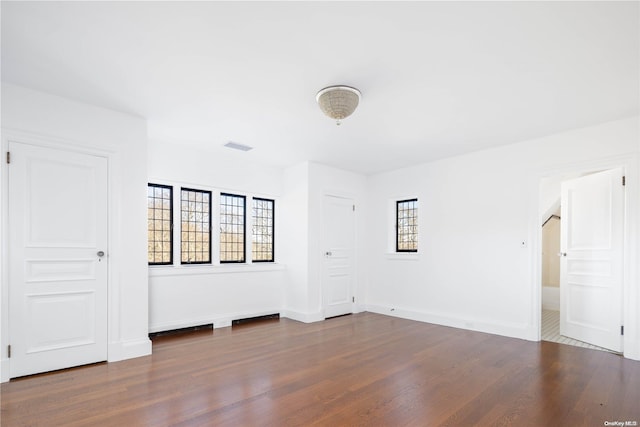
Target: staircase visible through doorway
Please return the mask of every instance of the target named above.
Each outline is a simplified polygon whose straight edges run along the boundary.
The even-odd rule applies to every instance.
[[[542,340],[586,348],[610,352],[610,350],[560,335],[559,328],[559,312],[551,310],[542,310],[542,325],[541,338]]]

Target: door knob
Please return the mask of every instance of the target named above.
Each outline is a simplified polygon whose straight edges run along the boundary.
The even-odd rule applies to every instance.
[[[330,257],[332,254],[332,252],[328,251],[324,254],[328,257]]]
[[[98,257],[103,257],[105,255],[104,251],[98,251],[97,254]]]
[[[565,252],[561,252],[557,254],[559,255],[557,256],[566,257],[567,255],[567,253]]]

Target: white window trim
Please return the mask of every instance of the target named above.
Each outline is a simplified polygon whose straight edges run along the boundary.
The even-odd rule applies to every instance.
[[[280,271],[285,269],[285,265],[276,263],[259,263],[255,264],[237,263],[232,264],[226,264],[212,265],[208,264],[180,265],[165,265],[149,266],[149,277],[155,277],[174,276],[197,275],[222,274],[245,273]]]

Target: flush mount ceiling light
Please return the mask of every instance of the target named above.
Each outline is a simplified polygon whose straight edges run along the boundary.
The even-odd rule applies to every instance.
[[[341,120],[351,115],[358,106],[361,95],[360,90],[347,86],[338,85],[327,87],[319,91],[315,97],[322,111],[329,117],[335,120],[337,125],[341,125]]]

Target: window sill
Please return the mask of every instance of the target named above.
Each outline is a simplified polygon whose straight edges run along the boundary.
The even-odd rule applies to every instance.
[[[214,265],[210,264],[206,265],[174,265],[148,266],[149,277],[175,276],[196,275],[223,274],[246,273],[267,272],[280,271],[285,269],[285,265],[276,263],[266,263],[244,264],[222,264]]]
[[[415,261],[419,261],[419,253],[415,252],[390,252],[392,253],[386,253],[385,256],[388,260]]]

